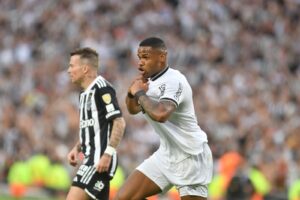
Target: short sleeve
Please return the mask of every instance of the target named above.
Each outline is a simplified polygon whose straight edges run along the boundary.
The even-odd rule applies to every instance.
[[[118,117],[122,116],[122,115],[118,102],[115,91],[112,87],[108,86],[106,87],[100,88],[96,94],[95,98],[98,105],[97,104],[98,110],[102,111],[100,113],[108,120],[112,120]]]
[[[182,100],[183,84],[177,79],[173,79],[170,81],[166,82],[159,86],[159,87],[161,94],[160,99],[159,97],[160,102],[162,100],[168,100],[174,102],[178,108],[178,106]]]

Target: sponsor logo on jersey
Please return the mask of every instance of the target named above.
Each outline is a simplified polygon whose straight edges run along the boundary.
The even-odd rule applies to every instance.
[[[95,123],[94,119],[89,119],[87,120],[81,120],[80,123],[80,128],[85,128],[91,126],[93,126]]]
[[[103,182],[101,181],[97,181],[94,186],[93,189],[99,191],[101,191],[104,187],[105,186]]]
[[[108,104],[110,105],[106,105],[106,109],[108,113],[114,111],[115,109],[114,105],[112,104]]]
[[[111,103],[111,95],[109,93],[105,93],[107,94],[102,95],[102,100],[103,98],[104,103],[109,104]]]

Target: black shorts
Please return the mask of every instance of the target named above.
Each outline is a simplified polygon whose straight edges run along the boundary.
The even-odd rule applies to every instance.
[[[81,165],[78,170],[76,175],[73,180],[72,186],[76,186],[82,188],[92,199],[99,200],[109,200],[110,180],[112,178],[107,172],[101,173],[97,172],[94,166],[85,165]]]

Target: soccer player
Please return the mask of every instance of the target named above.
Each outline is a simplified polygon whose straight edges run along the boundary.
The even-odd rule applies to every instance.
[[[207,185],[211,181],[213,168],[212,154],[208,144],[207,135],[198,125],[195,113],[192,95],[192,90],[186,78],[183,74],[167,65],[167,50],[164,42],[159,38],[152,37],[144,40],[140,43],[137,54],[139,59],[139,64],[138,69],[140,74],[129,88],[126,103],[128,111],[132,114],[143,113],[146,119],[153,127],[160,138],[160,147],[155,153],[138,166],[128,178],[117,194],[116,200],[141,200],[153,195],[169,190],[172,186],[176,186],[182,200],[202,200],[207,199],[208,192]]]
[[[70,58],[68,71],[71,81],[81,87],[83,91],[80,95],[79,102],[80,122],[79,141],[70,152],[68,155],[68,161],[73,166],[78,165],[78,155],[81,151],[84,156],[83,162],[79,168],[75,177],[74,177],[72,185],[67,196],[67,200],[83,200],[94,199],[109,200],[109,182],[113,176],[117,168],[117,160],[116,149],[122,138],[125,127],[125,122],[118,104],[115,90],[110,83],[101,76],[97,74],[98,64],[98,55],[96,51],[90,48],[80,48],[70,53]]]

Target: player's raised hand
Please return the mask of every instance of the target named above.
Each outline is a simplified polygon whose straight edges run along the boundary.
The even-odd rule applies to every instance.
[[[101,157],[99,161],[95,166],[97,172],[98,171],[100,173],[107,171],[108,171],[111,161],[111,156],[105,153],[101,156]]]
[[[148,91],[148,87],[149,85],[148,80],[144,78],[139,76],[140,77],[138,77],[135,79],[130,87],[130,90],[131,94],[135,95],[136,93],[137,92],[141,90],[145,91],[146,92]]]
[[[138,80],[142,80],[143,83],[148,83],[148,79],[144,78],[143,76],[139,76],[135,79]]]

